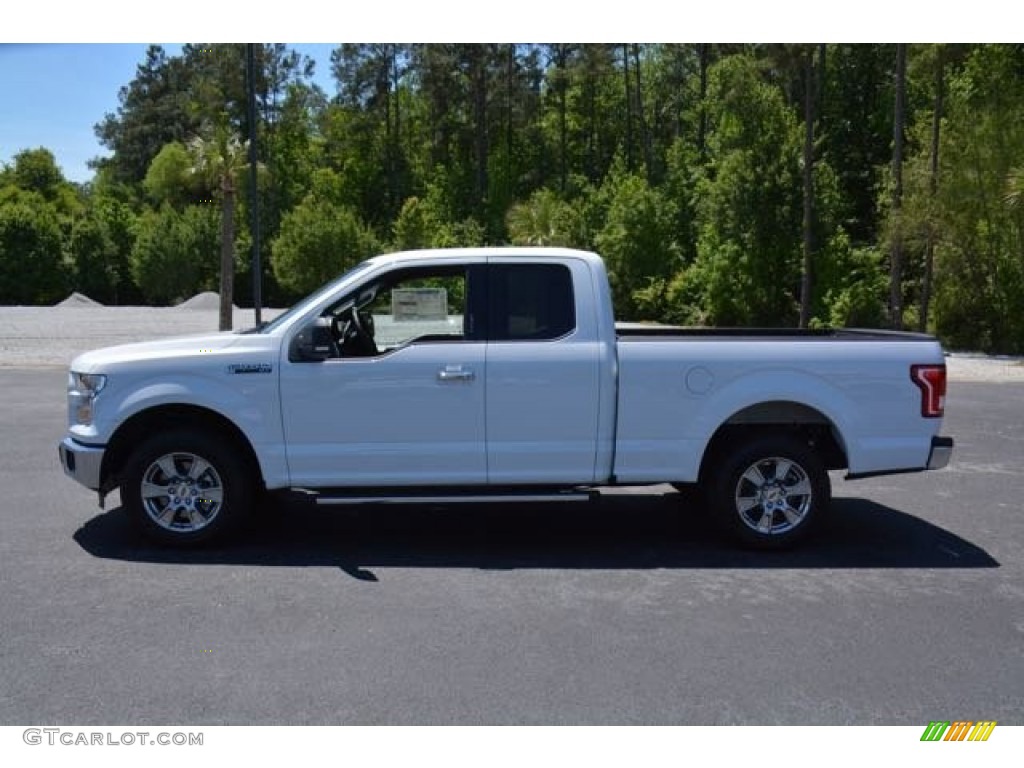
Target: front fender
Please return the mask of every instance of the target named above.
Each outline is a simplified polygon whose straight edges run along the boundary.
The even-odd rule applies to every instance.
[[[119,388],[103,392],[97,400],[93,425],[71,427],[71,433],[78,441],[89,444],[105,445],[120,426],[138,414],[163,406],[193,406],[212,411],[234,424],[250,443],[259,462],[267,488],[287,486],[288,479],[279,406],[277,372],[267,375],[233,375],[224,367],[219,371],[210,371],[155,375],[147,379],[121,383]]]

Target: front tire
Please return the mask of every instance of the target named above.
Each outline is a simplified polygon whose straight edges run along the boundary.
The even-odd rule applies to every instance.
[[[192,429],[180,429],[152,436],[143,442],[128,461],[122,474],[121,491],[122,503],[134,525],[145,535],[160,544],[182,547],[204,544],[224,537],[237,526],[249,509],[254,499],[254,484],[245,464],[232,443],[215,440],[207,433]]]
[[[779,549],[790,547],[806,537],[817,525],[830,504],[831,490],[827,471],[821,459],[809,446],[790,436],[761,436],[744,443],[734,443],[734,450],[726,451],[714,473],[711,489],[711,501],[717,519],[734,538],[747,547],[759,549]]]

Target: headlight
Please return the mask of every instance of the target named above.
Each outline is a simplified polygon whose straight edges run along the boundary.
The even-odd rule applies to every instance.
[[[68,386],[70,392],[77,392],[83,394],[90,394],[94,396],[100,392],[104,387],[106,383],[107,377],[101,374],[86,374],[74,372],[70,372]]]
[[[96,397],[106,384],[107,376],[100,374],[84,374],[73,371],[69,373],[68,384],[69,415],[73,423],[84,425],[91,424],[93,417],[93,406]]]

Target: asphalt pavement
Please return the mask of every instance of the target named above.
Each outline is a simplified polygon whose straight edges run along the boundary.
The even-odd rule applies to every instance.
[[[819,536],[795,552],[766,554],[734,551],[696,509],[666,487],[608,494],[595,504],[323,510],[293,502],[281,505],[230,546],[188,553],[161,550],[134,538],[113,493],[106,511],[98,510],[94,495],[62,476],[56,450],[66,419],[63,369],[0,369],[0,724],[181,724],[863,724],[924,725],[933,720],[992,720],[1024,725],[1024,384],[956,382],[950,389],[944,433],[957,438],[953,465],[939,472],[847,482],[834,475],[834,512]]]

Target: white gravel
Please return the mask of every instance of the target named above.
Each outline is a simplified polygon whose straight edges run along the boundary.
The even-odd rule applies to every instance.
[[[1024,357],[990,356],[979,354],[952,353],[946,357],[948,379],[952,381],[1024,382]]]
[[[183,311],[181,307],[110,307],[81,305],[46,307],[0,307],[0,367],[67,366],[77,354],[95,348],[162,337],[217,331],[218,313],[216,307]],[[954,353],[946,357],[949,379],[956,381],[1024,382],[1024,358]],[[255,323],[252,309],[236,309],[233,314],[233,328],[238,329],[250,327]],[[282,313],[282,309],[265,309],[261,315],[265,321]]]
[[[217,309],[184,311],[177,307],[26,307],[0,307],[0,367],[67,366],[76,355],[91,349],[164,337],[217,331],[219,315]],[[242,329],[255,325],[253,309],[233,311],[233,328]],[[269,320],[281,313],[282,309],[263,309],[262,320]]]

